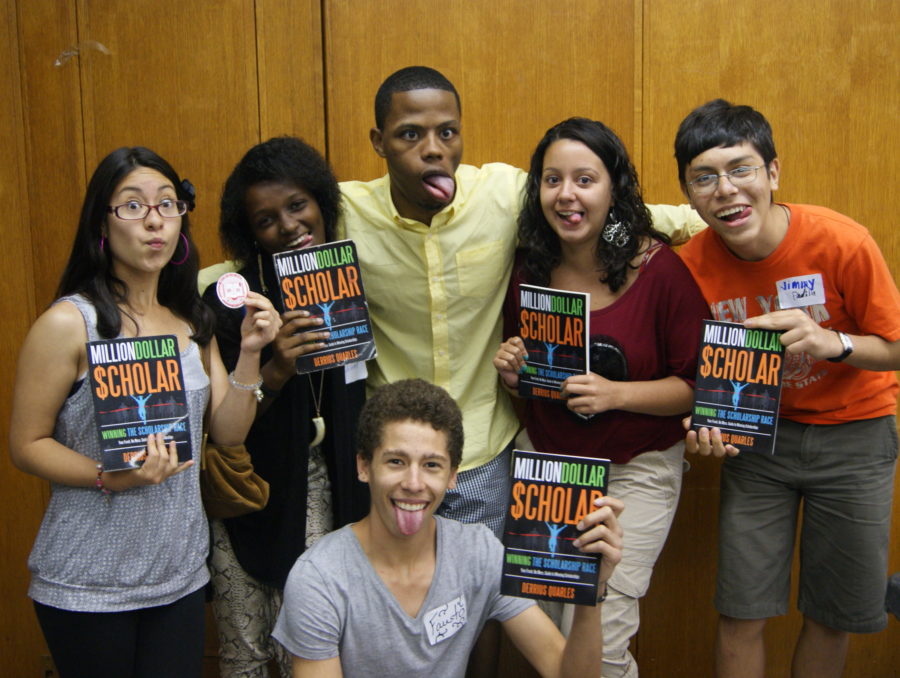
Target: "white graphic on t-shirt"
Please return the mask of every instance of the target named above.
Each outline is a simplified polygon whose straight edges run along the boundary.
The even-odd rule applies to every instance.
[[[461,596],[426,613],[424,617],[424,623],[430,644],[434,645],[455,635],[467,623],[467,611],[465,597]]]

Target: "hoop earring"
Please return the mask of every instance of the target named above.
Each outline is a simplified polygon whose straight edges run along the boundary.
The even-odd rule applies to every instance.
[[[99,245],[99,249],[101,253],[105,254],[105,253],[104,249],[106,240],[105,236],[101,234],[100,244]]]
[[[176,261],[169,260],[173,266],[179,266],[183,264],[187,261],[190,251],[189,243],[186,237],[182,231],[179,236],[183,240],[185,247],[185,251],[184,255],[180,260]]]
[[[613,209],[611,208],[609,212],[607,222],[602,232],[602,237],[604,241],[619,248],[625,247],[629,242],[631,238],[631,234],[627,226],[621,220],[617,220]]]

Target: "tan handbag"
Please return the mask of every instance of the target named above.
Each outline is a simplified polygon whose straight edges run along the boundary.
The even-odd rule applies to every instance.
[[[269,483],[254,472],[251,457],[244,445],[234,446],[219,445],[208,438],[211,398],[204,416],[204,430],[201,454],[200,480],[201,496],[207,516],[211,518],[230,518],[260,510],[266,506],[269,498]],[[209,375],[209,346],[201,350],[204,368]]]

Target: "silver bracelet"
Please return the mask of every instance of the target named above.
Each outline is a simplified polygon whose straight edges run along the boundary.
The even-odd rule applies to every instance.
[[[234,376],[234,372],[228,373],[228,381],[231,386],[240,390],[252,391],[258,402],[262,401],[264,397],[262,389],[263,379],[261,375],[259,377],[257,381],[253,384],[245,384],[237,381]]]

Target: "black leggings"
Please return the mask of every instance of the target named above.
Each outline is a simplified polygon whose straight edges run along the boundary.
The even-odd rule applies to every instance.
[[[203,588],[168,605],[123,612],[73,612],[34,602],[37,617],[61,678],[200,678],[202,671],[204,636],[204,592]]]

